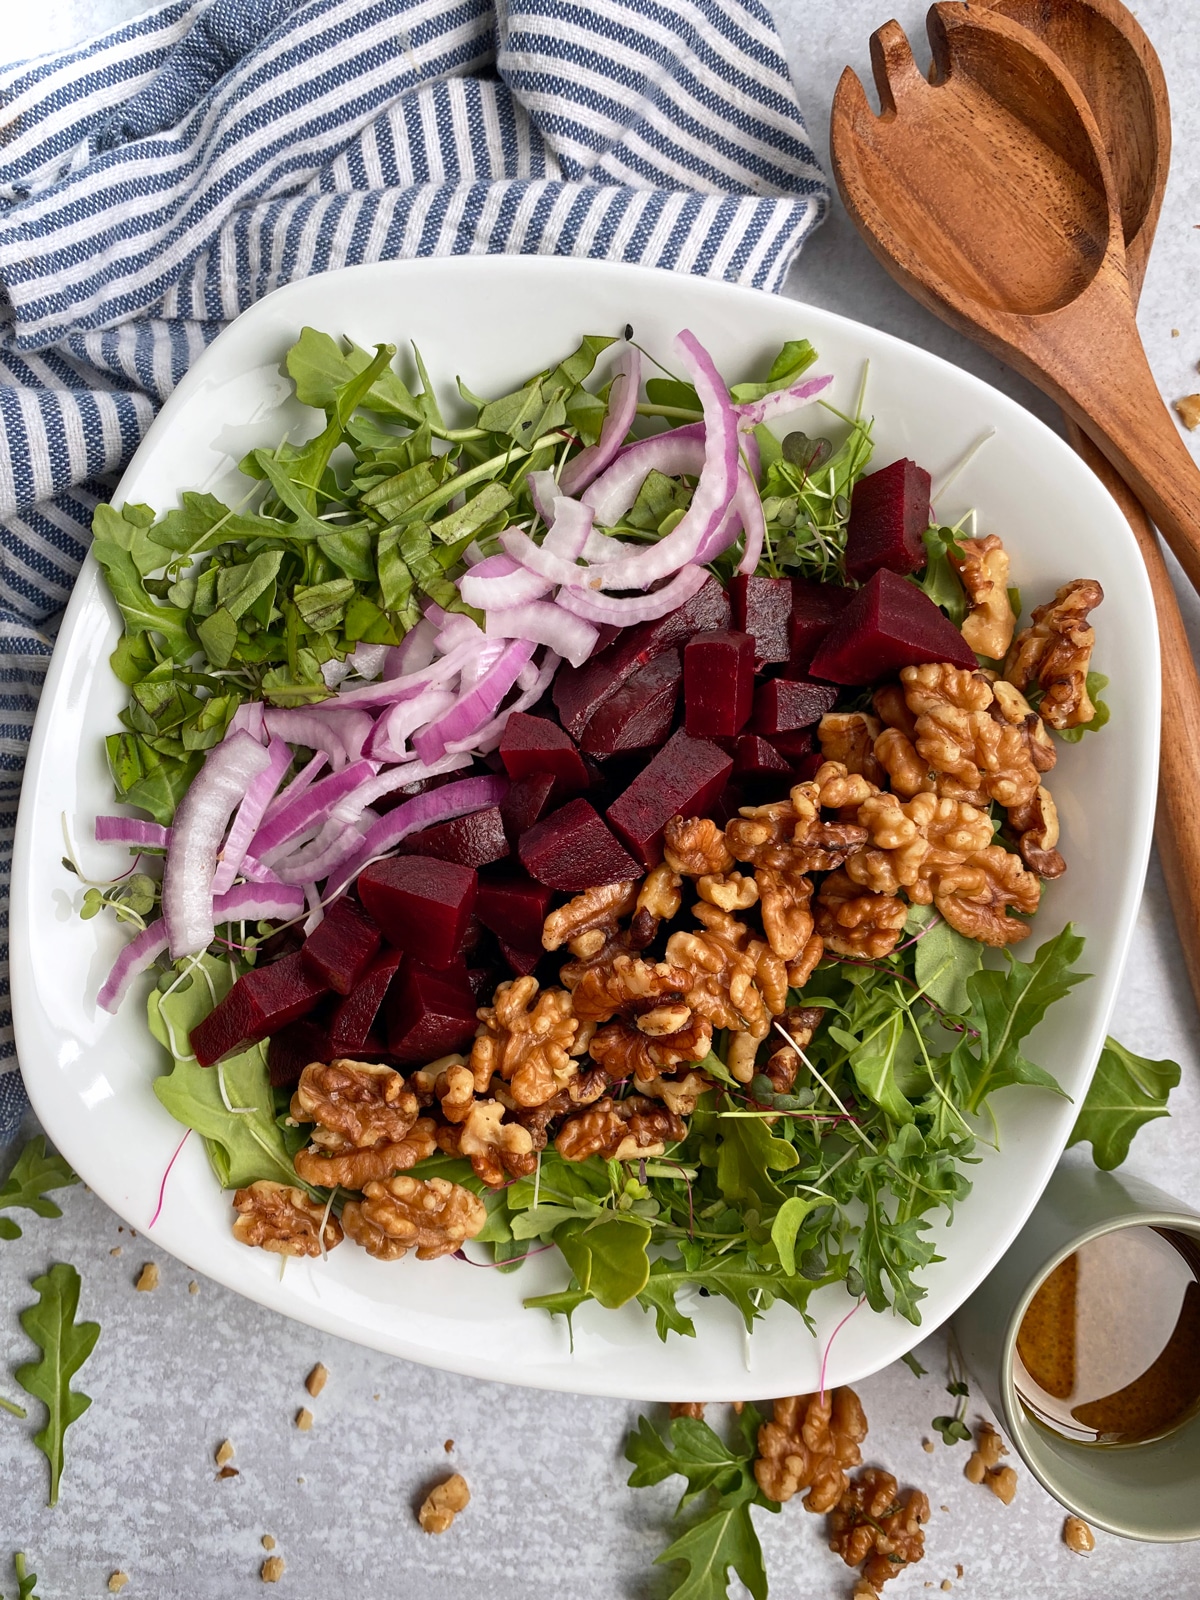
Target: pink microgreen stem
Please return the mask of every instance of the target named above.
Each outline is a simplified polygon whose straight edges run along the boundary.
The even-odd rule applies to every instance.
[[[169,1161],[161,1181],[157,1204],[149,1225],[149,1229],[153,1228],[159,1217],[163,1206],[167,1181],[175,1162],[192,1131],[189,1127],[185,1132]]]
[[[828,1359],[834,1341],[840,1331],[865,1301],[865,1296],[861,1296],[854,1306],[841,1319],[831,1334],[825,1346],[822,1356],[819,1383],[819,1400],[823,1405],[825,1393],[825,1383]]]
[[[452,1259],[480,1268],[495,1268],[517,1263],[535,1255],[557,1248],[554,1243],[549,1243],[530,1250],[520,1257],[511,1257],[502,1262],[478,1262],[469,1257],[463,1250],[453,1252]]]
[[[932,918],[918,933],[893,950],[891,954],[898,954],[921,940],[934,928],[942,922],[943,918],[940,913]]]

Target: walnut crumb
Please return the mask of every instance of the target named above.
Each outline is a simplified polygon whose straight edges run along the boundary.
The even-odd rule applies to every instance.
[[[922,1440],[922,1448],[927,1453],[934,1453],[935,1449],[935,1446],[932,1440],[926,1438]]]
[[[964,1575],[964,1569],[963,1564],[960,1562],[956,1564],[956,1576],[961,1581]]]
[[[1081,1519],[1072,1515],[1065,1519],[1063,1530],[1063,1541],[1072,1552],[1079,1554],[1089,1554],[1095,1547],[1095,1538],[1089,1526]]]
[[[199,1285],[197,1281],[194,1280],[189,1282],[188,1289],[189,1294],[194,1295],[199,1294]]]
[[[455,1445],[455,1441],[452,1439],[447,1439],[444,1443],[444,1449],[445,1453],[449,1454],[453,1452]]]
[[[301,1407],[296,1414],[295,1419],[295,1425],[298,1430],[303,1431],[309,1431],[312,1429],[314,1418],[312,1413],[306,1407]]]
[[[110,1256],[117,1257],[122,1254],[122,1246],[117,1246],[110,1249]]]
[[[218,1466],[224,1466],[233,1459],[235,1452],[234,1447],[229,1439],[225,1439],[219,1446],[215,1452],[214,1459]]]
[[[128,1584],[130,1580],[128,1575],[123,1571],[114,1571],[109,1578],[107,1586],[109,1591],[113,1593],[120,1593]]]
[[[269,1556],[262,1564],[260,1571],[261,1580],[265,1583],[275,1583],[280,1579],[285,1569],[285,1563],[282,1557],[276,1556]]]
[[[152,1262],[148,1262],[143,1266],[135,1286],[138,1291],[147,1292],[152,1291],[158,1287],[160,1279],[158,1266]]]
[[[878,1600],[879,1592],[867,1579],[861,1577],[857,1580],[853,1593],[852,1600]]]
[[[948,1513],[950,1509],[947,1504],[940,1505],[940,1510],[945,1513]]]
[[[312,1398],[318,1397],[326,1385],[329,1374],[323,1363],[319,1362],[312,1368],[305,1381],[305,1387]]]
[[[263,1548],[269,1552],[276,1548],[276,1540],[271,1534],[267,1533],[262,1536],[261,1543]]]
[[[1200,393],[1184,397],[1175,402],[1175,408],[1185,426],[1190,430],[1195,430],[1200,424]]]
[[[1177,328],[1173,328],[1169,331],[1172,338],[1176,338],[1180,336],[1180,330]]]
[[[217,1480],[224,1480],[234,1478],[240,1475],[239,1469],[227,1465],[221,1468],[216,1475]]]
[[[418,1519],[423,1530],[430,1534],[441,1534],[448,1530],[457,1514],[467,1507],[470,1500],[469,1487],[461,1474],[455,1473],[432,1489],[419,1508]]]
[[[947,1578],[942,1581],[940,1587],[943,1592],[950,1592],[953,1587],[952,1581]]]

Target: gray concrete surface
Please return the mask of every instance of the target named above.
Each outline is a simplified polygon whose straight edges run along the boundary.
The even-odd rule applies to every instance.
[[[272,1534],[287,1565],[278,1592],[304,1600],[656,1600],[671,1584],[651,1562],[667,1540],[673,1489],[629,1492],[620,1450],[636,1406],[483,1385],[397,1362],[287,1322],[204,1281],[189,1294],[189,1272],[128,1231],[88,1192],[71,1191],[61,1221],[21,1217],[25,1237],[0,1246],[0,1394],[16,1393],[8,1373],[33,1352],[16,1322],[32,1277],[54,1260],[75,1261],[84,1276],[82,1314],[100,1319],[104,1332],[82,1380],[95,1404],[72,1431],[61,1505],[45,1508],[45,1469],[24,1425],[0,1412],[0,1595],[15,1595],[7,1552],[30,1551],[43,1600],[101,1596],[112,1571],[129,1573],[128,1600],[234,1600],[260,1592],[261,1535]],[[1132,1600],[1200,1597],[1200,1553],[1195,1546],[1137,1546],[1100,1535],[1091,1558],[1073,1557],[1060,1542],[1062,1512],[1022,1469],[1017,1500],[1008,1508],[962,1479],[965,1448],[921,1450],[932,1415],[946,1409],[943,1340],[935,1335],[917,1352],[930,1374],[920,1381],[900,1365],[860,1386],[871,1427],[867,1456],[927,1490],[933,1507],[926,1561],[889,1585],[889,1600],[908,1600],[948,1581],[969,1600]],[[1175,109],[1175,163],[1140,316],[1153,367],[1169,400],[1200,387],[1200,232],[1200,29],[1194,0],[1144,0],[1138,15],[1162,54]],[[1200,1055],[1192,1004],[1158,865],[1151,872],[1113,1030],[1138,1050],[1183,1063],[1172,1115],[1141,1134],[1129,1166],[1196,1206],[1200,1201]],[[1053,412],[1037,393],[914,305],[873,262],[839,206],[790,276],[786,292],[888,329],[975,371],[1047,417]],[[775,0],[774,6],[818,148],[825,154],[828,104],[843,64],[867,71],[867,35],[889,14],[880,0]],[[816,1600],[849,1595],[854,1583],[821,1542],[819,1525],[795,1503],[761,1522],[774,1600]],[[8,0],[0,48],[9,59],[48,50],[136,12],[129,0],[59,0],[23,8]],[[416,1528],[413,1505],[450,1462],[470,1479],[474,1501],[449,1535],[433,1541]],[[234,1442],[239,1477],[217,1482],[212,1453],[226,1436]],[[318,1358],[332,1374],[323,1396],[310,1403],[302,1379]],[[157,1260],[162,1282],[152,1295],[133,1289],[142,1263]],[[918,38],[922,6],[903,0],[898,19]],[[317,1421],[308,1435],[292,1425],[299,1405],[309,1403]],[[1184,598],[1200,644],[1200,606]]]

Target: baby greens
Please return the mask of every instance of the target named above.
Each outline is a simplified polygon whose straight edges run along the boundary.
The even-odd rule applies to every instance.
[[[1110,1171],[1126,1160],[1131,1142],[1144,1123],[1168,1115],[1167,1102],[1170,1090],[1177,1087],[1182,1073],[1178,1064],[1169,1060],[1155,1061],[1136,1055],[1110,1036],[1106,1042],[1088,1092],[1068,1143],[1091,1142],[1096,1166]]]
[[[11,1208],[25,1208],[44,1218],[59,1218],[62,1214],[60,1207],[46,1196],[49,1191],[73,1185],[79,1180],[64,1159],[56,1154],[47,1155],[44,1136],[38,1134],[24,1145],[5,1182],[0,1187],[0,1210]],[[0,1216],[0,1239],[13,1240],[21,1237],[21,1229],[12,1219]]]
[[[46,1424],[34,1437],[34,1442],[47,1458],[50,1470],[49,1505],[56,1506],[64,1463],[65,1431],[91,1406],[90,1396],[71,1388],[71,1380],[90,1355],[101,1333],[98,1322],[75,1322],[81,1283],[75,1267],[58,1262],[45,1274],[32,1280],[40,1299],[20,1314],[21,1326],[42,1352],[39,1360],[20,1365],[15,1374],[19,1386],[46,1406]]]

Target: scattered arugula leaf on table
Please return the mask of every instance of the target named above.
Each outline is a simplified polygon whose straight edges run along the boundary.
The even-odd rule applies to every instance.
[[[44,1136],[36,1135],[24,1145],[5,1182],[0,1187],[0,1209],[19,1208],[29,1209],[44,1218],[57,1218],[62,1215],[61,1208],[46,1196],[49,1191],[73,1185],[79,1181],[68,1163],[56,1153],[47,1155]],[[0,1239],[13,1240],[21,1236],[21,1228],[10,1218],[0,1217]]]
[[[37,1581],[37,1574],[27,1572],[26,1557],[23,1552],[15,1552],[12,1557],[15,1577],[18,1584],[16,1600],[39,1600],[34,1591]]]
[[[57,1262],[47,1273],[32,1280],[39,1297],[36,1303],[22,1312],[18,1320],[42,1353],[40,1359],[20,1366],[14,1375],[22,1389],[45,1405],[48,1415],[44,1426],[34,1437],[34,1442],[47,1458],[50,1471],[49,1506],[57,1505],[63,1467],[66,1429],[81,1417],[91,1404],[91,1397],[71,1388],[71,1381],[92,1352],[101,1332],[98,1322],[76,1322],[81,1281],[74,1266]]]
[[[1140,1128],[1147,1122],[1168,1115],[1167,1102],[1170,1091],[1178,1085],[1182,1073],[1178,1064],[1170,1060],[1156,1061],[1141,1057],[1109,1036],[1102,1051],[1093,1079],[1067,1144],[1091,1142],[1095,1164],[1104,1171],[1119,1167],[1128,1156],[1130,1145]]]
[[[767,1579],[759,1538],[750,1513],[753,1506],[777,1513],[780,1505],[764,1496],[753,1473],[761,1415],[753,1405],[746,1405],[735,1423],[740,1437],[733,1446],[726,1444],[705,1421],[684,1417],[672,1419],[666,1432],[661,1434],[647,1416],[640,1416],[637,1430],[627,1438],[625,1456],[635,1467],[627,1482],[632,1488],[654,1485],[672,1476],[684,1477],[686,1485],[677,1508],[677,1514],[704,1497],[705,1512],[656,1558],[656,1564],[686,1563],[687,1571],[670,1592],[671,1600],[725,1600],[731,1569],[756,1600],[767,1600]]]

